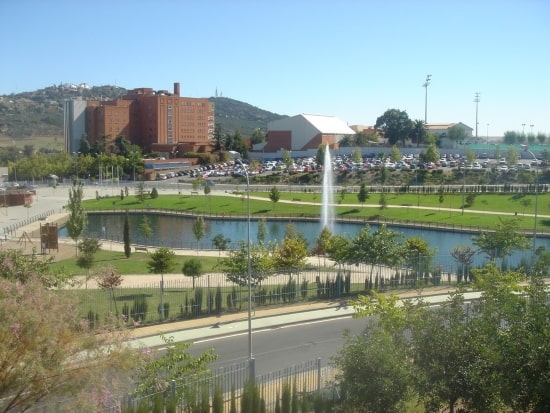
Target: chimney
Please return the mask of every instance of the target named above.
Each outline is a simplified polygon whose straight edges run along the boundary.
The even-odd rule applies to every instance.
[[[181,83],[177,82],[175,83],[174,84],[174,95],[179,97],[180,95],[180,84]]]

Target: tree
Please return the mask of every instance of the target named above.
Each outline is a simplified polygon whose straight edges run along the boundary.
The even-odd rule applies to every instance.
[[[101,289],[108,289],[113,303],[114,301],[115,313],[118,318],[118,311],[116,303],[116,299],[114,289],[122,284],[123,278],[112,266],[102,268],[96,272],[93,276],[96,280],[98,285]]]
[[[278,188],[275,186],[273,186],[270,191],[269,193],[269,197],[271,201],[275,204],[280,200],[280,194]]]
[[[420,278],[424,274],[428,274],[430,269],[433,257],[435,253],[435,250],[430,250],[429,245],[424,239],[417,237],[408,237],[405,241],[402,247],[402,258],[409,268],[417,273],[417,278]]]
[[[240,286],[245,286],[248,282],[248,248],[247,243],[240,241],[235,249],[230,250],[227,257],[223,258],[221,262],[221,270],[225,273],[228,280]],[[264,246],[251,244],[250,247],[250,265],[251,279],[254,285],[258,285],[269,276],[273,266],[273,261],[269,251]]]
[[[470,267],[473,262],[473,256],[475,255],[475,251],[468,245],[462,246],[455,246],[451,252],[451,255],[456,262],[462,267],[460,272],[456,271],[461,275],[463,280],[467,282],[470,276]]]
[[[435,144],[433,143],[429,143],[425,151],[421,154],[422,159],[426,162],[435,162],[439,160],[440,159],[440,155],[438,150]]]
[[[395,162],[399,162],[401,161],[403,157],[401,152],[397,146],[395,145],[393,145],[391,149],[390,156],[391,161],[395,163]]]
[[[460,142],[465,141],[468,137],[468,133],[467,133],[465,128],[459,124],[456,124],[448,129],[448,135],[449,139],[455,142]]]
[[[77,304],[68,296],[45,288],[39,277],[32,275],[23,283],[0,279],[0,312],[2,319],[0,326],[0,409],[5,412],[13,411],[22,412],[37,406],[41,402],[54,404],[62,400],[69,400],[72,408],[62,406],[72,411],[99,411],[97,394],[104,394],[104,389],[109,389],[110,394],[117,395],[129,390],[131,383],[124,379],[130,375],[134,357],[124,342],[127,338],[125,332],[116,328],[107,320],[103,331],[92,330],[78,312],[74,310]]]
[[[361,150],[359,147],[355,147],[352,156],[352,161],[356,163],[362,163],[363,159]]]
[[[80,254],[77,258],[77,265],[81,268],[88,270],[88,272],[85,277],[86,285],[87,289],[87,282],[90,277],[89,271],[93,266],[95,259],[95,255],[99,250],[101,248],[101,244],[98,239],[94,238],[84,238],[78,245],[78,249]]]
[[[49,257],[45,258],[34,253],[26,256],[21,249],[10,249],[6,250],[0,249],[0,278],[9,280],[13,282],[26,283],[30,278],[34,277],[41,282],[45,288],[52,289],[62,288],[69,280],[71,276],[67,273],[57,270],[52,270],[51,265],[54,261],[54,257]]]
[[[143,180],[140,180],[137,186],[137,198],[138,202],[142,203],[144,202],[146,197],[145,186]]]
[[[67,207],[69,211],[69,216],[66,225],[68,234],[73,241],[75,241],[75,248],[78,252],[78,240],[87,225],[87,219],[85,211],[82,205],[83,195],[83,188],[81,184],[77,185],[73,185],[72,189],[69,192],[69,201]]]
[[[276,267],[280,269],[288,271],[291,279],[292,277],[293,270],[299,271],[305,265],[305,260],[308,255],[307,245],[304,240],[297,237],[285,237],[282,241],[280,245],[275,248],[274,257]]]
[[[203,274],[202,267],[202,263],[199,259],[195,258],[190,258],[184,262],[182,268],[182,272],[184,276],[192,277],[192,285],[193,291],[195,288],[195,278],[199,277]]]
[[[265,134],[260,128],[256,128],[253,132],[251,136],[251,144],[253,145],[257,144],[262,143],[265,141]]]
[[[153,235],[153,230],[151,226],[150,221],[147,215],[143,215],[138,227],[139,230],[145,239],[147,239]]]
[[[412,128],[410,137],[413,139],[417,146],[417,148],[420,144],[420,143],[424,142],[426,135],[426,126],[423,120],[416,119],[413,123],[413,128]]]
[[[519,157],[518,153],[516,149],[512,147],[509,147],[506,154],[506,160],[507,164],[511,166],[516,165]]]
[[[343,411],[362,411],[376,413],[406,412],[404,401],[410,388],[412,377],[409,364],[404,356],[404,350],[394,344],[391,335],[377,327],[371,326],[362,335],[348,336],[344,347],[332,361],[339,372],[337,379],[340,384]]]
[[[219,256],[221,256],[221,251],[226,251],[231,242],[231,239],[226,237],[222,234],[217,234],[212,240],[213,244],[219,251]]]
[[[289,150],[285,149],[283,152],[282,157],[283,162],[287,168],[289,168],[291,167],[293,163],[293,159],[292,158]]]
[[[128,210],[126,210],[125,217],[123,232],[124,250],[124,251],[126,258],[129,258],[131,254],[130,235],[129,217]]]
[[[519,222],[517,218],[505,219],[499,218],[499,223],[494,231],[490,231],[483,232],[478,236],[473,238],[473,244],[477,246],[481,252],[484,252],[492,262],[501,259],[501,269],[504,265],[504,260],[513,250],[529,249],[529,242],[525,235],[519,232]]]
[[[388,205],[387,200],[387,198],[385,192],[381,192],[380,194],[379,201],[379,206],[380,210],[382,210],[386,209]]]
[[[263,245],[265,242],[267,234],[266,222],[265,218],[262,218],[258,220],[257,234],[257,240],[260,245]]]
[[[366,186],[364,182],[362,182],[360,186],[359,193],[358,191],[357,197],[359,202],[364,206],[364,204],[369,197],[370,197],[368,192],[366,188]]]
[[[397,109],[388,109],[382,116],[378,117],[375,126],[375,128],[383,130],[384,136],[390,145],[393,145],[400,141],[405,143],[406,139],[410,136],[413,129],[413,125],[406,112],[407,111],[401,111]]]
[[[193,357],[188,350],[191,344],[184,342],[175,342],[173,337],[162,336],[165,351],[161,354],[152,351],[144,352],[141,362],[136,370],[135,377],[136,385],[135,394],[143,396],[160,393],[161,394],[168,392],[173,381],[183,385],[176,386],[176,400],[186,400],[185,395],[193,394],[196,389],[195,385],[199,378],[204,377],[209,373],[208,368],[209,363],[214,362],[217,358],[212,349]],[[189,411],[191,406],[187,405],[185,411]]]
[[[204,236],[206,233],[206,224],[202,216],[198,216],[194,222],[192,228],[193,233],[195,238],[197,242],[197,254],[198,256],[199,249],[199,245],[200,241]]]
[[[163,294],[164,290],[164,284],[163,275],[168,272],[172,270],[175,266],[175,253],[166,247],[159,247],[155,252],[148,254],[150,255],[150,259],[147,265],[149,272],[156,274],[161,273],[160,296],[160,305],[159,312],[161,321],[163,320],[164,310]]]

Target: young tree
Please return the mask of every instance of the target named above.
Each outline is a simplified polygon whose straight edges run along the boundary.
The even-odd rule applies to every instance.
[[[279,191],[277,187],[273,186],[270,191],[269,193],[269,197],[271,201],[275,204],[280,200],[280,195]]]
[[[129,215],[128,210],[126,210],[125,217],[123,232],[124,250],[124,251],[126,258],[129,258],[131,254],[130,236]]]
[[[391,149],[390,156],[391,161],[395,163],[401,161],[403,157],[400,150],[399,149],[396,145],[393,145]]]
[[[297,237],[285,237],[282,241],[280,245],[275,248],[274,254],[275,266],[284,271],[288,271],[290,279],[291,278],[294,271],[299,272],[301,268],[303,268],[306,259],[308,255],[307,245],[304,240]]]
[[[451,252],[451,255],[456,262],[461,266],[461,271],[457,271],[457,273],[462,275],[462,279],[467,282],[469,280],[470,272],[469,270],[472,263],[475,252],[469,245],[465,245],[461,246],[455,246]]]
[[[225,251],[228,247],[232,240],[226,237],[222,234],[217,234],[212,240],[213,244],[219,251],[219,256],[221,256],[221,251]]]
[[[245,286],[248,282],[248,247],[246,242],[240,241],[235,249],[229,251],[228,256],[221,261],[221,270],[225,273],[228,280],[240,286]],[[268,250],[264,246],[258,245],[250,245],[250,265],[252,282],[256,285],[260,284],[264,279],[268,277],[273,267],[273,261]]]
[[[388,204],[387,202],[387,198],[385,192],[381,192],[380,194],[379,201],[379,209],[382,210],[386,209]]]
[[[85,277],[86,287],[87,289],[87,282],[91,276],[89,270],[93,267],[95,260],[95,255],[99,250],[101,248],[101,244],[98,239],[94,238],[84,238],[78,245],[78,249],[80,254],[77,258],[77,264],[79,267],[87,270],[87,273]]]
[[[150,260],[147,264],[150,273],[161,274],[160,293],[160,303],[159,312],[161,321],[163,320],[164,310],[163,294],[164,292],[164,284],[163,275],[168,272],[172,270],[175,266],[175,253],[166,247],[160,247],[154,252],[149,254],[150,256]]]
[[[139,230],[145,239],[147,239],[153,235],[153,230],[151,226],[150,221],[147,215],[143,215],[138,227]]]
[[[197,256],[199,253],[199,245],[200,241],[204,236],[206,232],[206,224],[202,216],[198,216],[194,222],[192,228],[193,233],[195,238],[197,242]]]
[[[517,218],[505,219],[499,218],[499,223],[494,231],[481,233],[479,236],[473,238],[473,244],[478,247],[480,251],[485,253],[492,262],[500,258],[501,264],[501,269],[504,265],[504,260],[513,250],[521,250],[529,248],[529,242],[526,236],[518,231],[519,227],[519,222]]]
[[[191,344],[186,342],[175,342],[173,337],[168,337],[162,336],[165,350],[162,354],[152,351],[146,352],[135,372],[135,377],[136,387],[135,392],[137,395],[144,396],[152,394],[169,392],[172,381],[183,384],[176,386],[176,400],[186,400],[186,395],[193,394],[192,391],[196,390],[196,382],[189,378],[203,377],[209,373],[208,366],[210,363],[216,360],[218,356],[214,354],[213,349],[210,349],[200,354],[196,357],[193,357],[188,350]],[[191,411],[191,405],[186,405],[184,411]]]
[[[263,245],[265,242],[267,233],[266,222],[265,218],[261,218],[258,222],[257,233],[257,240],[260,245]]]
[[[82,205],[83,195],[83,188],[81,184],[77,185],[73,185],[72,189],[69,192],[69,201],[67,207],[69,211],[69,215],[67,223],[66,222],[67,231],[70,237],[75,243],[76,252],[78,253],[78,240],[87,225],[87,219],[85,211]]]
[[[143,180],[140,180],[137,186],[137,198],[138,202],[142,203],[145,201],[146,197],[145,184]]]
[[[359,193],[358,191],[357,197],[359,202],[364,206],[364,204],[367,200],[369,198],[369,194],[366,188],[366,186],[364,182],[362,182],[360,186]]]
[[[116,299],[114,289],[122,284],[124,278],[111,266],[107,266],[109,267],[104,267],[95,272],[94,276],[93,276],[96,280],[99,287],[103,289],[109,290],[111,300],[114,302],[115,313],[118,318],[118,311],[116,303]]]
[[[182,268],[182,272],[184,276],[192,277],[192,285],[193,291],[195,288],[195,278],[199,277],[203,274],[202,267],[202,261],[196,258],[190,258],[184,262]]]

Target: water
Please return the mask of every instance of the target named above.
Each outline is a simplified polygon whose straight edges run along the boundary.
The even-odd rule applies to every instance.
[[[143,215],[129,214],[131,244],[137,244],[157,246],[161,245],[178,249],[215,249],[212,240],[216,235],[220,234],[231,240],[231,248],[235,247],[239,241],[247,241],[247,229],[246,220],[205,220],[207,231],[205,235],[199,242],[195,239],[192,229],[195,218],[186,218],[179,216],[149,215],[150,226],[155,231],[149,239],[145,239],[137,229]],[[423,239],[429,244],[430,248],[436,250],[434,261],[437,265],[441,265],[447,269],[456,269],[456,263],[450,255],[455,246],[468,245],[475,249],[472,243],[472,238],[476,234],[450,232],[427,229],[414,229],[402,227],[392,227],[393,230],[401,234],[401,242],[410,237],[418,237]],[[97,237],[103,240],[104,247],[108,248],[109,240],[123,242],[124,214],[88,215],[88,227],[84,235]],[[291,221],[298,231],[303,233],[308,243],[310,249],[314,246],[321,231],[319,222],[311,221]],[[288,221],[277,221],[268,219],[266,223],[266,241],[272,241],[279,242],[284,237]],[[333,222],[334,229],[333,233],[352,238],[363,228],[363,224],[351,223]],[[515,252],[506,262],[511,266],[519,265],[521,259],[530,260],[530,250]],[[253,219],[251,223],[251,243],[257,243],[258,221]],[[546,250],[550,250],[550,239],[540,237],[536,239],[537,246],[544,246]],[[486,261],[485,254],[475,254],[474,259],[474,266],[483,265]],[[67,232],[64,227],[60,232],[60,236],[67,237]],[[371,225],[371,231],[377,230],[377,225]]]
[[[329,147],[327,144],[324,155],[323,176],[322,197],[321,220],[321,228],[327,228],[332,234],[334,231],[334,211],[333,188],[333,176],[332,165]]]

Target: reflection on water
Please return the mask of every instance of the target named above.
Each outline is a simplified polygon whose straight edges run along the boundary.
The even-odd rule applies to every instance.
[[[207,227],[205,235],[198,243],[194,236],[192,228],[195,218],[180,217],[152,214],[147,217],[154,234],[146,240],[138,229],[143,216],[129,214],[131,243],[158,246],[166,246],[177,249],[215,249],[212,240],[218,233],[231,240],[232,246],[241,240],[246,242],[247,234],[247,220],[205,220]],[[398,227],[391,228],[402,234],[403,240],[409,237],[419,237],[427,241],[431,249],[436,249],[435,263],[447,267],[456,265],[450,254],[453,248],[459,245],[469,245],[475,248],[472,243],[473,234],[438,231],[430,229],[414,229]],[[122,242],[125,214],[88,215],[88,226],[84,236],[93,236],[106,240]],[[321,229],[320,223],[312,221],[292,221],[298,230],[304,234],[309,244],[310,249],[314,246]],[[279,241],[284,235],[288,221],[268,220],[265,226],[266,230],[265,241]],[[334,233],[352,237],[364,226],[358,223],[334,223]],[[515,254],[506,261],[512,266],[519,264],[520,259],[530,259],[530,250]],[[251,219],[251,243],[257,243],[258,221]],[[537,238],[537,246],[544,246],[546,250],[550,250],[550,243],[548,238]],[[475,254],[474,265],[481,265],[487,260],[483,254]],[[60,229],[60,236],[67,237],[66,229]],[[378,226],[372,225],[374,231]]]

